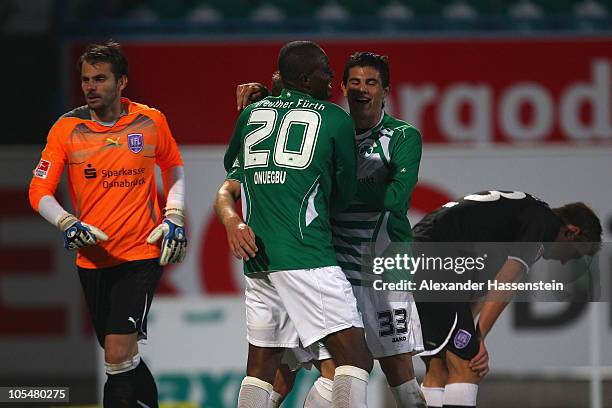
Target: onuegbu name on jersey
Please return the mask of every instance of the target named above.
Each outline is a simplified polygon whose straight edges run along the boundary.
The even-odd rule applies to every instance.
[[[253,180],[255,184],[284,184],[286,179],[286,171],[280,171],[256,171],[253,176]]]

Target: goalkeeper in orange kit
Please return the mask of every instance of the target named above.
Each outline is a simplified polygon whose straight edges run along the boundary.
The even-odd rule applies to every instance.
[[[104,389],[104,407],[157,407],[157,391],[154,378],[139,354],[137,340],[146,338],[147,314],[164,265],[183,261],[187,244],[184,226],[184,171],[182,158],[163,114],[157,110],[121,97],[128,80],[128,61],[116,42],[89,45],[77,64],[86,105],[75,109],[61,116],[51,129],[39,163],[34,170],[29,192],[31,206],[43,217],[62,231],[66,249],[77,251],[76,262],[83,290],[99,343],[104,348],[107,379]],[[55,199],[54,194],[64,168],[67,172],[74,213],[67,212]],[[166,206],[162,216],[157,200],[154,169],[157,163],[163,175]]]

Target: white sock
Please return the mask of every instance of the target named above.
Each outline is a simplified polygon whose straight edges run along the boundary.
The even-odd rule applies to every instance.
[[[369,373],[361,368],[346,365],[335,368],[335,374],[333,382],[332,405],[335,408],[367,408],[367,386],[369,377]]]
[[[443,405],[444,388],[429,387],[421,386],[421,389],[425,397],[428,407],[433,408],[441,408]]]
[[[478,385],[470,383],[452,383],[445,386],[443,402],[444,400],[444,405],[449,405],[471,407],[476,407]]]
[[[311,388],[305,400],[304,404],[304,408],[327,408],[332,406],[333,381],[323,377],[319,377],[315,382]]]
[[[397,408],[427,408],[427,403],[419,385],[415,378],[395,387],[391,387],[391,391],[395,399]]]
[[[269,403],[269,408],[279,408],[282,402],[283,398],[283,396],[279,393],[273,390],[270,392]]]
[[[240,388],[237,407],[240,408],[268,408],[270,394],[273,389],[273,385],[255,377],[246,376],[243,380]]]

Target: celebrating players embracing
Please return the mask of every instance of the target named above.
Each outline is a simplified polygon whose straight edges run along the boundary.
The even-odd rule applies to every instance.
[[[355,131],[353,120],[339,107],[326,101],[330,95],[332,76],[325,53],[317,44],[306,41],[297,41],[286,44],[279,53],[278,66],[285,86],[280,96],[266,98],[246,108],[239,118],[225,158],[226,169],[231,170],[217,196],[215,207],[219,218],[225,227],[232,251],[245,259],[248,355],[247,376],[241,385],[238,407],[267,407],[273,381],[284,350],[300,346],[316,348],[321,340],[337,362],[332,393],[335,407],[365,407],[369,372],[372,367],[372,357],[365,344],[363,326],[351,287],[337,263],[332,240],[330,216],[347,206],[356,188],[356,155],[354,139]],[[234,201],[240,195],[243,199],[244,220],[235,212]]]
[[[334,246],[338,262],[351,284],[363,317],[367,344],[373,355],[379,362],[399,408],[425,407],[424,397],[416,380],[411,356],[423,350],[419,317],[411,294],[406,291],[377,291],[372,288],[373,281],[379,277],[373,273],[367,261],[396,243],[406,243],[412,240],[411,226],[407,216],[412,191],[417,181],[422,148],[420,132],[409,124],[391,116],[384,111],[384,102],[390,91],[390,71],[387,57],[369,52],[356,52],[346,60],[342,80],[342,91],[348,102],[351,116],[357,125],[356,141],[358,152],[357,193],[348,208],[335,215],[332,223]],[[286,352],[284,360],[294,372],[284,366],[279,371],[275,385],[277,404],[289,393],[299,365],[308,365],[309,361],[315,361],[322,374],[307,397],[306,407],[329,407],[335,363],[323,345],[314,349],[299,348]],[[237,89],[238,109],[267,93],[264,86],[257,83],[241,84]],[[282,79],[275,74],[272,93]]]

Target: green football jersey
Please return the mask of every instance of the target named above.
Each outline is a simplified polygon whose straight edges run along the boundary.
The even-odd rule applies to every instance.
[[[380,121],[375,127],[364,133],[356,135],[358,154],[358,181],[357,192],[354,199],[346,209],[334,217],[333,224],[334,244],[339,264],[352,283],[357,284],[361,281],[379,279],[380,276],[372,274],[366,267],[374,256],[383,256],[392,242],[412,242],[412,233],[410,223],[407,215],[412,191],[417,181],[422,149],[421,137],[419,131],[411,125],[384,113]]]
[[[285,89],[279,97],[269,97],[247,107],[240,116],[223,162],[229,171],[228,177],[241,181],[244,220],[254,231],[259,252],[256,257],[244,263],[245,274],[251,273],[313,268],[338,265],[333,245],[330,220],[331,214],[345,208],[353,197],[357,185],[355,131],[354,122],[343,109],[332,103],[318,100],[304,93]]]

